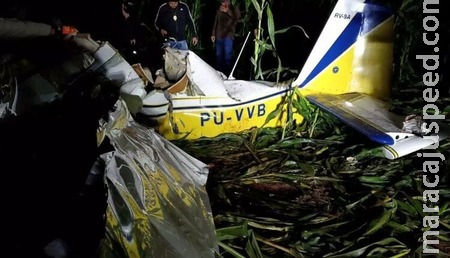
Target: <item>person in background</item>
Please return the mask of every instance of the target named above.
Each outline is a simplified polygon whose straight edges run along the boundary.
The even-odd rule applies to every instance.
[[[133,0],[126,0],[122,2],[121,11],[121,20],[118,32],[119,32],[117,46],[118,49],[131,64],[140,63],[142,58],[142,51],[145,47],[145,24],[139,20],[136,12],[137,6],[137,1]]]
[[[140,12],[142,5],[141,1],[137,0],[123,0],[120,9],[120,17],[118,27],[115,31],[112,42],[114,47],[116,47],[125,59],[132,65],[140,63],[142,67],[147,67],[153,75],[157,69],[161,68],[163,64],[162,57],[164,53],[158,40],[158,35],[155,30],[150,29],[142,18]]]
[[[191,42],[193,46],[197,46],[198,40],[197,31],[189,8],[186,4],[177,0],[168,0],[168,2],[161,5],[158,10],[155,20],[155,26],[161,34],[168,42],[170,47],[182,50],[188,50],[188,47],[186,33],[186,27],[187,25],[193,34]]]
[[[213,26],[211,37],[212,42],[215,44],[216,64],[218,70],[228,75],[231,70],[233,51],[234,38],[235,30],[237,24],[241,19],[241,14],[239,9],[237,6],[233,6],[230,2],[230,0],[221,0],[221,4],[218,10],[217,10]]]

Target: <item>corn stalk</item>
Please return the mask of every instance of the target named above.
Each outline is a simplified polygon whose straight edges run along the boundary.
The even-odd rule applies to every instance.
[[[257,15],[257,27],[255,30],[254,52],[251,58],[251,62],[253,66],[253,71],[255,79],[264,79],[264,74],[267,72],[263,72],[261,62],[263,57],[267,50],[272,52],[273,56],[277,59],[278,65],[276,69],[276,81],[278,82],[280,79],[280,74],[283,70],[282,61],[277,53],[276,42],[276,34],[284,33],[288,30],[292,28],[300,28],[308,39],[309,37],[301,26],[297,25],[293,25],[283,29],[279,30],[275,30],[275,25],[273,13],[271,7],[273,0],[260,0],[260,3],[256,0],[251,0],[252,4],[256,11]],[[266,27],[267,29],[267,36],[264,35],[263,23],[264,15],[267,21]]]
[[[254,75],[256,79],[264,79],[261,68],[261,59],[266,49],[270,47],[263,39],[263,30],[262,23],[264,11],[266,8],[270,11],[269,3],[270,5],[270,0],[260,0],[260,3],[256,0],[251,0],[257,14],[257,27],[255,33],[255,40],[253,57],[251,59],[251,63],[252,61]],[[268,17],[268,23],[273,25],[273,16]],[[269,21],[270,18],[272,21]]]

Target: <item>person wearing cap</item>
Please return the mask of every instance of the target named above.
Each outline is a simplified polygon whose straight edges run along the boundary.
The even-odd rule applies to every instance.
[[[158,10],[155,20],[155,26],[157,29],[165,39],[169,39],[169,45],[170,47],[182,50],[188,50],[188,47],[186,33],[186,27],[189,27],[193,35],[191,42],[193,46],[197,45],[198,41],[197,31],[189,8],[185,3],[178,0],[168,0],[168,2],[161,5]]]

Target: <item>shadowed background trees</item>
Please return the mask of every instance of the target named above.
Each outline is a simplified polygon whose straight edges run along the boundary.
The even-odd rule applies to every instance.
[[[48,22],[57,17],[66,24],[74,25],[82,32],[90,32],[95,39],[117,42],[121,36],[117,29],[120,22],[121,0],[90,0],[68,1],[46,0],[37,1],[27,0],[2,0],[1,16],[17,16],[31,20]],[[292,29],[277,35],[277,45],[282,46],[277,48],[277,54],[282,62],[282,67],[296,70],[300,70],[328,18],[336,0],[322,0],[318,1],[310,0],[256,0],[256,2],[267,2],[273,13],[275,28],[277,30],[293,25],[298,25],[304,28],[310,38],[306,38],[300,30]],[[378,0],[374,2],[387,4],[392,8],[396,16],[395,26],[395,49],[393,86],[403,88],[413,84],[420,83],[422,71],[420,62],[414,59],[416,54],[429,54],[433,50],[425,46],[422,41],[422,1],[406,0]],[[218,5],[218,1],[186,0],[185,2],[189,5],[200,35],[200,44],[192,49],[210,64],[214,64],[214,58],[213,45],[209,38],[215,11]],[[159,47],[162,43],[161,38],[155,29],[153,23],[159,5],[166,1],[160,0],[136,0],[137,6],[135,14],[147,25],[149,43],[154,47]],[[241,48],[247,34],[257,27],[257,13],[251,0],[233,0],[232,3],[239,6],[243,15],[243,22],[238,25],[235,48],[235,57]],[[448,40],[450,32],[449,19],[440,19],[438,32],[441,34],[439,43],[442,64],[440,68],[441,72],[448,70]],[[253,53],[252,35],[238,63],[236,78],[248,79],[253,77],[250,59]],[[266,52],[261,63],[263,70],[277,68],[277,61],[272,52]],[[448,93],[448,79],[443,77],[444,82],[439,84],[443,91]],[[267,21],[265,13],[263,17],[262,27],[267,29]],[[445,6],[441,5],[442,11]]]
[[[333,254],[337,257],[388,257],[382,254],[398,257],[420,253],[422,230],[421,200],[423,191],[422,180],[422,159],[412,156],[392,161],[378,158],[364,148],[371,144],[366,139],[343,126],[334,124],[332,119],[323,119],[327,128],[322,131],[319,123],[308,128],[316,128],[316,138],[294,137],[279,141],[279,131],[271,130],[253,131],[239,135],[226,135],[213,139],[204,139],[185,145],[179,144],[184,150],[210,165],[211,171],[208,184],[218,235],[223,244],[222,248],[234,248],[242,253],[254,253],[253,257],[262,257],[261,252],[270,257],[322,257]],[[431,50],[422,43],[422,1],[412,0],[381,1],[391,6],[395,14],[394,74],[393,79],[395,104],[411,110],[423,107],[422,64],[415,59],[415,54],[430,54]],[[1,9],[6,15],[19,14],[28,19],[39,21],[50,21],[54,16],[59,18],[66,24],[75,25],[80,31],[92,33],[92,38],[114,42],[120,35],[116,30],[120,15],[120,0],[84,0],[67,2],[52,0],[33,1],[29,0],[6,1],[12,7]],[[296,29],[277,35],[278,55],[284,67],[300,70],[329,15],[336,0],[268,0],[273,13],[275,28],[280,29],[295,24],[302,26],[311,38],[306,38]],[[209,37],[217,1],[187,0],[199,30],[201,40],[199,46],[191,49],[213,65],[213,49]],[[441,197],[443,237],[448,241],[449,205],[449,146],[448,141],[441,144],[441,151],[447,158],[441,167]],[[247,33],[256,27],[256,11],[251,0],[234,0],[233,4],[239,4],[245,19],[238,29],[236,52],[240,49]],[[157,47],[160,40],[158,33],[154,31],[153,22],[160,0],[142,0],[136,13],[149,28],[150,39]],[[449,20],[441,18],[439,26],[441,57],[440,72],[448,71],[448,48]],[[246,79],[252,77],[250,59],[253,54],[253,43],[249,41],[238,67],[238,77]],[[277,68],[279,60],[270,52],[266,52],[261,63],[263,70]],[[442,88],[440,110],[449,110],[449,98],[443,97],[448,90],[448,78],[444,77],[438,86]],[[27,11],[20,12],[13,8],[20,3],[28,7]],[[353,157],[361,161],[355,164],[347,161]],[[267,18],[263,17],[263,27],[267,29]],[[262,164],[254,160],[256,151],[258,156]]]

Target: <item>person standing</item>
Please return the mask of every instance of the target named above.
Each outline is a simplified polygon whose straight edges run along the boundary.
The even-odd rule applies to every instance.
[[[135,0],[124,0],[121,7],[121,17],[118,31],[117,29],[118,34],[116,36],[117,44],[115,45],[123,55],[128,62],[132,64],[141,63],[143,55],[142,57],[141,49],[144,49],[145,45],[145,29],[144,25],[137,16],[137,4]]]
[[[226,74],[231,71],[231,65],[233,53],[233,49],[235,29],[237,24],[241,19],[241,14],[239,9],[237,6],[233,6],[230,2],[230,0],[221,0],[221,4],[216,13],[211,36],[211,41],[215,44],[216,64],[218,70]]]
[[[197,45],[198,39],[196,28],[189,8],[185,3],[178,0],[168,0],[168,2],[161,5],[158,10],[155,20],[155,26],[157,29],[165,39],[169,39],[169,45],[170,47],[182,50],[188,50],[188,47],[186,33],[186,27],[187,25],[193,34],[191,42],[193,46]]]

